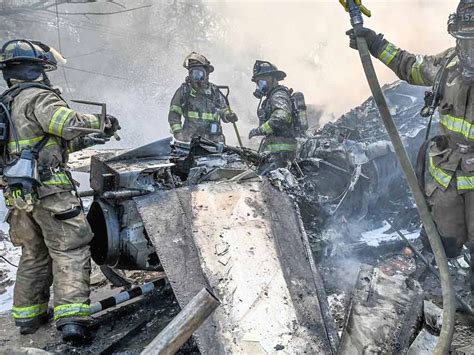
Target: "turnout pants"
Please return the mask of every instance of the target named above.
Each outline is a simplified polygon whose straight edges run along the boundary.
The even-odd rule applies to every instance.
[[[90,293],[90,254],[89,243],[92,238],[92,233],[80,205],[79,199],[70,192],[62,192],[42,198],[30,213],[20,210],[13,210],[9,220],[10,228],[10,236],[14,245],[21,246],[22,253],[17,273],[16,282],[14,289],[14,304],[12,312],[17,325],[27,322],[47,312],[50,293],[50,286],[53,285],[54,297],[54,319],[58,320],[73,317],[86,317],[90,315],[89,297]]]
[[[474,254],[474,190],[465,192],[460,195],[454,182],[453,181],[445,191],[437,187],[429,198],[432,209],[433,216],[444,245],[446,253],[449,258],[456,257],[460,254],[464,243],[468,247],[472,254]]]

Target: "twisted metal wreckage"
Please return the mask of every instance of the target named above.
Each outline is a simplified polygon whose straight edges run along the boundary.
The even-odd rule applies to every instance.
[[[369,100],[334,123],[329,123],[302,142],[298,161],[291,171],[280,169],[263,178],[254,173],[258,157],[252,150],[225,146],[197,138],[189,145],[164,139],[124,153],[104,153],[91,157],[91,182],[94,198],[89,211],[88,218],[95,235],[91,249],[95,261],[114,284],[124,286],[124,281],[115,269],[164,271],[180,306],[184,308],[203,287],[211,290],[221,304],[193,335],[200,352],[269,353],[278,350],[287,353],[351,353],[368,349],[377,352],[405,353],[418,335],[425,336],[423,321],[423,291],[419,283],[406,276],[387,275],[378,267],[362,266],[346,310],[344,324],[335,324],[318,264],[324,264],[325,255],[337,256],[335,249],[354,248],[365,231],[379,227],[386,220],[397,229],[418,229],[419,221],[413,214],[413,204],[398,167],[396,157],[380,123],[373,99]],[[394,116],[413,162],[427,128],[417,117],[422,106],[420,90],[400,82],[385,88],[385,94],[392,104]],[[332,240],[323,237],[329,229],[340,237]],[[380,256],[384,252],[379,248],[373,254]],[[393,243],[389,241],[385,244],[394,249]]]

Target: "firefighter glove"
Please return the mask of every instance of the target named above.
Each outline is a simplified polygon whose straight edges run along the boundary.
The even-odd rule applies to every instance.
[[[111,115],[106,115],[104,130],[105,135],[109,137],[113,137],[114,133],[121,129],[119,122],[117,118]]]
[[[256,136],[260,136],[264,134],[263,133],[259,126],[258,128],[253,128],[249,133],[249,139],[250,139]]]
[[[379,51],[382,46],[384,41],[383,38],[383,34],[378,34],[374,31],[368,28],[363,27],[359,31],[359,37],[363,37],[366,39],[368,47],[370,52],[373,56],[377,56]],[[348,35],[350,40],[349,46],[354,49],[358,50],[356,37],[354,29],[351,29],[345,33]]]
[[[237,115],[233,112],[229,112],[224,115],[223,120],[226,123],[234,123],[238,121],[238,119]]]

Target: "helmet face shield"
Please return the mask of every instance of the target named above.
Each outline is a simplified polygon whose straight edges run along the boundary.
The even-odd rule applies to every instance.
[[[206,70],[202,67],[195,67],[189,69],[189,77],[191,81],[196,82],[205,82],[207,79],[207,74]]]
[[[457,39],[457,49],[459,58],[463,71],[463,75],[470,79],[474,79],[474,38],[470,39]]]

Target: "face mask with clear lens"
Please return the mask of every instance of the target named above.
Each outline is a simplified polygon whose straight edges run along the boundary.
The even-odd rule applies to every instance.
[[[267,93],[268,89],[269,86],[267,81],[265,80],[258,80],[257,83],[257,91],[258,91],[263,94]]]
[[[199,82],[205,81],[206,77],[206,71],[200,68],[191,68],[189,72],[189,76],[192,81]]]

